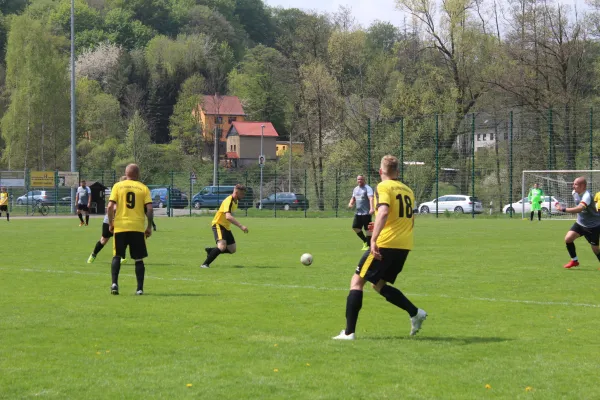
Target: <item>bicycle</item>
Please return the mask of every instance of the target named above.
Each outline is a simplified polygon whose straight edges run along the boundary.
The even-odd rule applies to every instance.
[[[33,215],[37,212],[43,216],[46,216],[49,212],[49,207],[41,201],[38,201],[32,205],[32,215]]]

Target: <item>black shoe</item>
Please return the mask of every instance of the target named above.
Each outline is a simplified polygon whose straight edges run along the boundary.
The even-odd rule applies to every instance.
[[[118,285],[113,283],[111,287],[111,294],[114,295],[119,295],[119,292]]]

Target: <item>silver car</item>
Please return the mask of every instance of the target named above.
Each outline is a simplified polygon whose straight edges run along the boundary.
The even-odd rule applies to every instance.
[[[445,195],[431,201],[423,203],[419,206],[419,212],[424,214],[436,212],[436,205],[438,213],[443,213],[446,211],[457,213],[474,213],[478,214],[483,212],[482,204],[478,198],[465,195],[455,195]]]

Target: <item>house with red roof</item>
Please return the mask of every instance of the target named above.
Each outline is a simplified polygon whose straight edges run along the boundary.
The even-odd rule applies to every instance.
[[[213,136],[215,127],[219,128],[221,135],[221,141],[225,142],[225,135],[229,130],[233,122],[245,121],[246,114],[238,97],[234,96],[224,96],[216,94],[214,95],[206,95],[202,96],[201,101],[193,111],[193,115],[200,121],[205,142],[213,143],[215,141]]]
[[[230,163],[232,167],[238,167],[253,164],[257,164],[261,153],[261,135],[263,140],[262,149],[262,153],[267,161],[277,159],[276,148],[277,140],[279,136],[271,122],[233,121],[225,136],[226,144],[226,158],[231,161]]]

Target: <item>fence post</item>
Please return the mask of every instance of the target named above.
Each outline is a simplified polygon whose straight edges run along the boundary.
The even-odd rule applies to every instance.
[[[511,109],[510,113],[510,117],[509,140],[509,195],[509,204],[513,204],[513,145],[513,112]],[[514,217],[513,216],[514,210],[510,206],[510,218]]]
[[[400,122],[400,179],[403,183],[404,181],[404,129],[404,119],[405,118],[401,117]]]
[[[248,186],[248,171],[246,170],[244,174],[245,176],[245,184],[244,182],[246,189]],[[253,207],[254,205],[254,198],[250,199],[250,207]],[[245,216],[248,216],[248,208],[249,208],[248,206],[245,210]]]
[[[553,153],[553,124],[552,120],[553,114],[552,109],[551,107],[548,111],[548,124],[549,146],[549,152],[548,169],[552,171]]]
[[[435,152],[436,184],[435,189],[436,195],[435,193],[436,203],[436,218],[438,218],[438,203],[437,199],[439,198],[439,116],[436,112],[435,117]]]
[[[169,189],[169,195],[167,203],[167,215],[172,218],[173,214],[172,201],[172,196],[174,184],[174,170],[170,172],[171,177],[171,181]]]
[[[274,209],[274,216],[276,219],[277,215],[277,168],[275,165],[274,172],[274,190],[275,200],[273,205]]]
[[[472,197],[475,198],[475,113],[472,113],[472,180],[471,178],[472,182],[471,181],[472,187]],[[475,204],[473,200],[472,211],[472,218],[475,218],[474,206]]]
[[[189,215],[191,218],[192,214],[192,205],[193,191],[193,187],[192,172],[189,173],[189,177],[190,189],[188,199]]]
[[[308,199],[307,184],[307,171],[305,168],[304,173],[304,187],[305,199]],[[307,203],[305,200],[304,215],[306,219],[307,217]]]
[[[338,213],[339,203],[338,199],[339,191],[339,171],[340,170],[336,169],[335,180],[335,198],[334,202],[335,210],[335,217],[338,218]]]
[[[589,133],[589,169],[593,171],[593,107],[591,107],[590,110],[590,114]]]
[[[368,133],[367,140],[367,175],[368,183],[370,186],[371,182],[371,122],[370,117],[367,121],[367,129]]]
[[[58,174],[59,172],[57,168],[55,171],[55,177],[54,182],[55,180],[54,197],[54,201],[55,215],[58,215],[58,186],[59,178]]]

